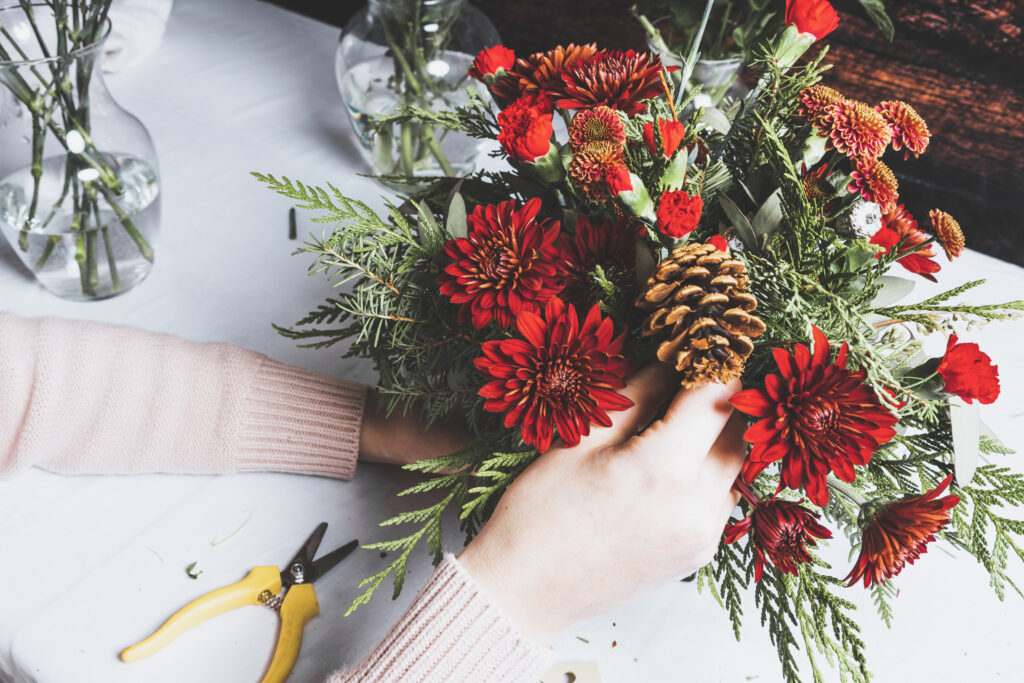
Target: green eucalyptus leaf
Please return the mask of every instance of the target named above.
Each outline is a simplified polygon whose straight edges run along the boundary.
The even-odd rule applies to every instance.
[[[751,223],[754,233],[763,240],[773,232],[781,223],[783,216],[783,212],[781,202],[781,187],[773,192],[763,204],[755,215]]]
[[[448,233],[455,238],[465,238],[468,234],[468,228],[467,215],[465,202],[460,192],[456,192],[452,196],[448,209],[446,221],[446,228]]]
[[[951,396],[949,400],[949,406],[954,455],[954,466],[957,485],[961,487],[967,486],[973,477],[978,465],[981,421],[980,420],[980,405],[976,403],[968,404],[957,397]]]
[[[871,304],[872,307],[877,308],[892,305],[907,296],[913,289],[915,285],[914,281],[903,278],[891,276],[880,276],[877,281],[882,287]]]
[[[709,107],[704,110],[701,121],[717,132],[723,134],[727,134],[731,128],[731,124],[727,116],[722,110],[715,107]]]
[[[887,13],[883,0],[859,0],[861,5],[872,20],[890,42],[893,40],[895,31],[893,23]]]
[[[846,265],[849,272],[857,272],[876,261],[877,249],[871,245],[862,241],[856,241],[851,243],[845,254]]]
[[[759,251],[760,245],[756,234],[748,219],[735,203],[727,196],[723,193],[719,193],[719,200],[721,207],[740,238],[746,247]]]

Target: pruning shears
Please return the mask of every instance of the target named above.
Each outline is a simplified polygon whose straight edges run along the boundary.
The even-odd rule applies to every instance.
[[[202,622],[231,610],[248,605],[264,605],[278,612],[281,619],[281,627],[274,656],[261,683],[283,683],[292,671],[300,652],[304,628],[307,622],[319,614],[319,606],[312,583],[320,578],[358,547],[358,541],[354,540],[313,562],[328,525],[325,521],[319,525],[284,569],[280,570],[275,566],[259,566],[252,568],[246,577],[237,583],[212,591],[192,601],[173,615],[154,633],[142,641],[123,650],[120,658],[126,662],[133,662],[154,655],[181,634]]]

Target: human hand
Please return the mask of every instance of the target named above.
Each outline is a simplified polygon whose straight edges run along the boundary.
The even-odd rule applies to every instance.
[[[509,487],[486,525],[458,558],[488,596],[503,608],[526,635],[540,644],[549,644],[561,630],[575,622],[626,603],[669,582],[687,576],[711,560],[719,544],[724,526],[739,497],[731,488],[744,460],[743,419],[733,412],[728,400],[739,388],[738,382],[678,392],[664,417],[638,434],[678,386],[678,378],[664,366],[650,366],[635,375],[622,392],[635,402],[633,408],[614,414],[611,428],[596,428],[574,448],[554,448],[536,461]]]
[[[424,459],[430,459],[453,453],[470,442],[471,436],[463,421],[456,417],[435,423],[428,429],[424,428],[422,419],[413,410],[404,416],[399,408],[387,417],[381,407],[380,395],[371,390],[367,395],[360,435],[359,456],[364,461],[398,465],[403,465]]]

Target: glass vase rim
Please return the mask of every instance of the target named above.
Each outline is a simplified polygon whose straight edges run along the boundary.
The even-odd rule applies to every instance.
[[[0,59],[0,69],[11,68],[18,68],[73,60],[99,50],[107,40],[112,30],[112,21],[108,15],[104,20],[104,25],[99,37],[95,40],[63,55],[56,55],[31,59],[5,60]],[[8,2],[0,5],[0,15],[7,11],[24,9],[20,3],[14,2]],[[29,5],[34,8],[38,7],[46,9],[52,13],[53,8],[45,2],[34,2]]]

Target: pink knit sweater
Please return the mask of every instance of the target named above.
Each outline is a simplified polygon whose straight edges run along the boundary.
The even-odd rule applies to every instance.
[[[354,475],[366,387],[279,363],[260,354],[227,344],[195,344],[175,337],[98,324],[47,319],[27,320],[0,312],[0,478],[34,465],[57,473],[223,473],[243,471],[277,471],[349,478]],[[378,645],[354,667],[329,677],[329,683],[360,681],[536,681],[550,662],[550,651],[527,640],[507,616],[484,595],[454,557],[447,555],[405,614]]]

